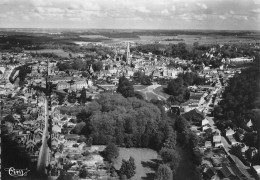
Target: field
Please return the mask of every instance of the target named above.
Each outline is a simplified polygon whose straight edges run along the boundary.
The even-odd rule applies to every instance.
[[[157,158],[158,155],[156,151],[150,149],[136,148],[120,148],[120,154],[115,163],[115,165],[116,169],[120,169],[122,161],[122,159],[124,159],[128,160],[130,157],[131,155],[135,160],[136,168],[136,172],[135,176],[130,180],[143,180],[141,179],[148,180],[153,180],[155,175],[156,162],[158,161]]]
[[[140,36],[139,35],[140,39],[135,39],[131,40],[142,44],[147,44],[151,43],[158,42],[161,44],[177,44],[181,42],[191,45],[195,42],[199,42],[199,44],[216,44],[232,43],[230,44],[239,43],[249,43],[256,42],[256,40],[254,40],[250,37],[243,37],[243,38],[235,36],[231,36],[215,35],[212,34],[208,35],[194,35],[178,34],[180,35],[172,36],[155,36],[151,35],[147,36]]]
[[[53,53],[57,55],[65,58],[69,58],[69,52],[66,52],[61,49],[44,49],[42,50],[25,50],[26,53],[31,53],[29,52],[34,53],[36,53],[37,51],[38,54],[43,53]],[[76,56],[75,54],[71,53],[72,55],[72,57]]]
[[[259,40],[253,40],[252,38],[248,37],[243,38],[234,36],[230,36],[212,35],[191,35],[179,34],[181,35],[171,36],[155,36],[151,35],[143,36],[138,36],[141,38],[113,38],[113,37],[109,40],[102,40],[103,43],[108,44],[113,43],[117,43],[123,41],[128,41],[135,42],[141,44],[149,44],[153,43],[158,42],[161,44],[176,44],[181,43],[179,42],[185,43],[188,45],[193,45],[194,42],[199,42],[199,44],[223,44],[228,43],[232,44],[251,43],[258,41],[259,43]]]
[[[97,38],[102,39],[109,39],[107,37],[100,35],[80,35],[80,37],[84,38],[88,38],[92,39],[90,38],[95,39],[99,39]]]
[[[156,85],[152,85],[150,86],[134,86],[135,91],[141,94],[144,98],[144,99],[149,101],[153,99],[158,100],[165,100],[170,96],[166,94],[163,92],[163,88],[166,86]]]
[[[145,89],[147,86],[145,85],[134,85],[134,90],[137,91]]]
[[[252,43],[259,42],[259,39],[253,39],[253,37],[249,36],[243,36],[243,37],[231,35],[227,36],[228,35],[208,34],[178,34],[170,36],[164,35],[139,35],[137,32],[134,36],[124,35],[120,36],[121,34],[117,36],[99,35],[85,35],[81,36],[74,40],[88,42],[100,42],[106,44],[120,43],[120,42],[124,41],[128,41],[135,42],[139,44],[149,44],[153,43],[158,42],[161,44],[177,44],[181,42],[188,44],[186,45],[191,45],[195,42],[199,42],[199,44],[223,44],[227,43],[231,44]],[[73,42],[75,41],[69,41],[69,37],[66,41]]]
[[[171,43],[172,44],[176,44],[180,42],[184,42],[185,41],[180,41],[180,39],[176,36],[154,36],[151,35],[147,36],[140,36],[139,35],[140,39],[134,39],[133,41],[143,44],[147,44],[151,43],[158,42],[161,44],[167,44]],[[171,39],[170,41],[168,40]]]
[[[199,42],[199,44],[223,44],[227,43],[230,44],[253,43],[260,42],[260,35],[259,31],[231,31],[193,30],[126,30],[90,29],[74,29],[73,31],[64,29],[50,29],[46,30],[38,29],[21,29],[17,30],[11,29],[0,29],[0,34],[4,35],[0,40],[0,47],[7,45],[8,47],[11,45],[16,46],[18,42],[21,45],[36,45],[57,43],[58,44],[69,44],[77,42],[81,45],[81,42],[97,42],[105,44],[112,44],[127,41],[135,42],[141,44],[159,43],[162,44],[177,44],[181,42],[191,45],[195,42]],[[56,52],[56,54],[67,57],[64,53]]]
[[[118,38],[117,36],[113,37],[108,37],[101,35],[84,35],[79,37],[83,38],[87,38],[90,40],[94,40],[95,39],[105,44],[116,43],[118,43],[124,41],[128,41],[135,42],[141,44],[149,44],[153,43],[158,42],[161,44],[177,44],[181,42],[188,44],[186,45],[191,45],[195,42],[199,42],[199,44],[214,44],[219,43],[217,44],[232,43],[247,43],[254,42],[256,41],[251,39],[253,38],[247,37],[243,38],[234,36],[212,35],[214,34],[206,35],[201,35],[197,34],[193,35],[188,34],[188,35],[184,34],[181,34],[177,35],[170,36],[160,35],[139,35],[138,34],[139,38],[135,37],[130,38],[122,36],[123,37]],[[85,43],[90,43],[86,41]]]

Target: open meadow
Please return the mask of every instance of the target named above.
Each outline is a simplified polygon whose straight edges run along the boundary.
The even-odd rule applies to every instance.
[[[149,101],[153,99],[158,100],[165,100],[169,98],[169,95],[163,92],[163,88],[166,86],[157,85],[145,86],[142,85],[138,86],[134,86],[134,90],[143,96],[144,99]]]
[[[135,176],[130,180],[153,180],[155,176],[155,170],[157,166],[157,161],[158,155],[156,151],[150,149],[140,148],[120,148],[119,155],[115,163],[115,167],[116,169],[120,169],[122,161],[122,159],[124,159],[128,160],[130,157],[131,155],[135,160],[136,168],[136,172]]]

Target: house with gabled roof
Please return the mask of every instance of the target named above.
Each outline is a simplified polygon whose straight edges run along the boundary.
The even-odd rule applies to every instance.
[[[235,131],[229,127],[229,128],[226,129],[225,135],[228,136],[233,136],[235,133]]]
[[[223,146],[223,143],[221,141],[221,135],[214,135],[213,138],[213,142],[215,147],[219,147]]]
[[[183,117],[190,121],[192,121],[201,122],[204,118],[205,120],[204,114],[205,113],[203,113],[197,109],[196,108],[192,110],[190,110],[190,111],[183,114]],[[183,104],[181,104],[181,107],[183,107]]]
[[[247,122],[246,126],[247,124],[247,128],[248,126],[249,128],[253,126],[253,124],[251,120],[251,119]]]

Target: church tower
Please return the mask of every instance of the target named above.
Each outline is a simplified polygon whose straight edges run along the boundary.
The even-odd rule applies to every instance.
[[[126,57],[126,61],[129,66],[131,62],[130,61],[130,50],[129,43],[128,41],[127,46]]]
[[[48,75],[51,75],[52,72],[51,69],[52,71],[49,60],[48,58],[47,65],[47,69],[48,73],[47,71]]]

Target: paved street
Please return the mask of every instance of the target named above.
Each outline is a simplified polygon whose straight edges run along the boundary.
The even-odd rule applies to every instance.
[[[227,141],[225,137],[221,136],[221,141],[223,144],[223,146],[228,155],[230,156],[237,165],[238,166],[241,168],[246,169],[250,169],[250,167],[244,165],[239,158],[234,155],[229,153],[230,151],[231,146]],[[207,120],[208,118],[209,124],[211,127],[213,131],[217,129],[215,125],[214,118],[215,117],[206,116]]]
[[[41,147],[39,156],[38,160],[37,169],[39,172],[45,172],[45,168],[48,162],[49,150],[47,143],[48,138],[49,134],[48,129],[48,112],[47,114],[48,109],[47,102],[47,98],[45,98],[45,126],[42,138],[43,138],[42,141],[43,142]]]

